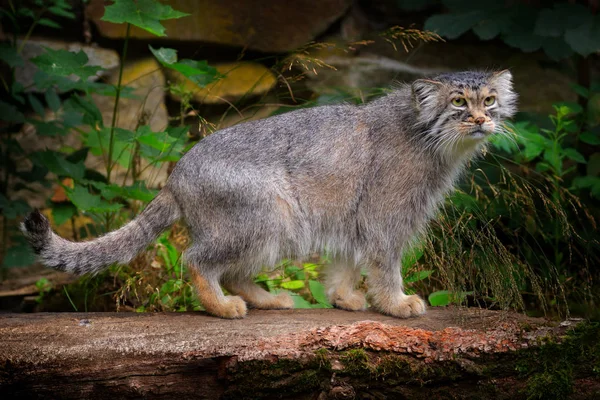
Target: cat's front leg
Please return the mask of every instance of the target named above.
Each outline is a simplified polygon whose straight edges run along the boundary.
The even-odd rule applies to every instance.
[[[378,310],[385,314],[401,318],[406,318],[421,315],[426,312],[426,303],[417,295],[408,295],[404,293],[401,273],[401,269],[398,263],[392,262],[383,262],[372,260],[368,262],[368,294],[370,303]]]

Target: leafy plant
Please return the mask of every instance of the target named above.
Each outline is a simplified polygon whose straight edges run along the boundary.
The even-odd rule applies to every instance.
[[[600,49],[600,16],[594,15],[583,5],[572,2],[552,2],[546,6],[538,8],[528,4],[521,4],[517,7],[512,3],[498,2],[463,1],[443,0],[443,4],[449,12],[430,16],[425,23],[425,29],[433,31],[449,39],[455,39],[469,31],[473,31],[481,40],[489,40],[499,37],[507,44],[526,52],[530,52],[542,49],[549,57],[558,60],[577,54],[586,57]]]

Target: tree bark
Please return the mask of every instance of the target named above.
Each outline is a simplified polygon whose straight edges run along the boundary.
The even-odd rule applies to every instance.
[[[154,314],[98,313],[0,314],[0,392],[3,398],[113,399],[117,398],[240,399],[275,398],[315,399],[392,398],[430,399],[437,398],[528,398],[541,376],[539,352],[549,344],[560,346],[575,323],[558,324],[513,313],[461,308],[435,308],[424,317],[402,320],[370,312],[349,312],[338,310],[251,311],[244,320],[223,320],[200,313],[158,313]],[[571,368],[571,386],[565,390],[576,398],[594,398],[600,394],[600,385],[591,369],[585,370]]]

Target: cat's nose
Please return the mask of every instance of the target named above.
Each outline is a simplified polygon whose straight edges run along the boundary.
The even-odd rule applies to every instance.
[[[483,117],[478,117],[474,119],[474,123],[479,124],[477,125],[481,125],[485,122],[485,118]]]

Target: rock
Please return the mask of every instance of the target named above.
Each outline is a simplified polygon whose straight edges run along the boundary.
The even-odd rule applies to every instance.
[[[388,42],[375,35],[366,38],[374,42],[360,48],[360,53],[341,52],[337,49],[320,49],[310,54],[334,68],[317,68],[318,74],[307,74],[309,87],[318,93],[329,94],[334,87],[359,97],[362,90],[389,86],[392,80],[407,81],[445,71],[457,71],[471,69],[499,69],[510,68],[514,78],[515,89],[519,94],[519,111],[531,112],[553,113],[552,104],[561,101],[577,101],[577,94],[569,87],[573,80],[553,67],[544,67],[545,56],[540,53],[524,53],[501,44],[492,43],[462,44],[450,42],[425,43],[406,53],[399,44],[397,52]]]
[[[165,27],[169,40],[201,41],[240,47],[266,52],[286,52],[302,46],[327,30],[331,24],[343,16],[351,4],[352,0],[298,0],[293,2],[276,0],[264,0],[258,3],[254,0],[223,0],[219,1],[205,0],[172,0],[168,4],[176,10],[193,14],[190,16],[161,22]],[[104,13],[104,8],[108,3],[102,0],[92,0],[86,8],[86,12],[91,20],[95,23],[102,35],[112,38],[121,38],[125,36],[126,25],[109,23],[100,20]],[[141,29],[132,26],[130,33],[134,38],[156,38],[155,36]]]
[[[170,80],[183,83],[185,90],[193,93],[193,99],[198,102],[206,104],[222,104],[231,102],[245,96],[255,95],[259,95],[269,91],[276,84],[276,78],[270,70],[261,64],[250,62],[238,62],[213,65],[224,77],[213,83],[201,88],[177,72],[169,69],[165,70]],[[178,96],[172,95],[173,97],[178,98]]]
[[[44,47],[48,47],[55,50],[63,49],[73,52],[78,52],[83,49],[89,59],[88,65],[99,66],[105,70],[100,71],[96,77],[90,77],[91,80],[95,80],[115,69],[119,66],[119,56],[116,51],[92,46],[84,45],[80,43],[72,42],[51,41],[40,39],[29,39],[25,44],[22,51],[22,55],[25,61],[25,65],[15,69],[15,77],[16,81],[21,83],[26,89],[26,91],[38,91],[33,84],[33,78],[38,69],[32,62],[28,61],[32,58],[39,56],[45,52]],[[17,41],[19,47],[22,41]]]

